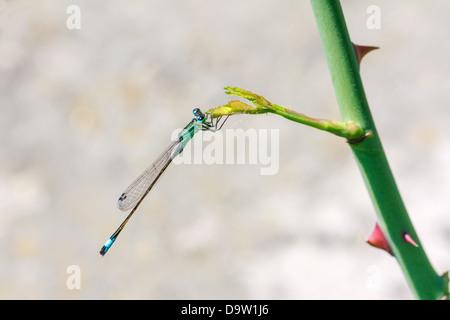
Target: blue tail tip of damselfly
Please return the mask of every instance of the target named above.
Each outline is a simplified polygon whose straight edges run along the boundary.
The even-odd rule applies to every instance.
[[[115,240],[115,238],[113,239],[111,238],[107,240],[101,249],[100,252],[100,253],[103,257],[109,249],[111,247]]]
[[[100,252],[101,256],[104,256],[108,250],[110,248],[108,248],[104,246],[103,246],[100,251],[99,254]]]

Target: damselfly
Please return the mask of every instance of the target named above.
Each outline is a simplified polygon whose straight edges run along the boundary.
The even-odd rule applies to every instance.
[[[148,168],[123,192],[118,201],[118,208],[123,211],[131,209],[131,211],[119,227],[104,244],[100,251],[102,256],[107,252],[125,226],[128,221],[137,209],[143,200],[157,182],[174,158],[181,153],[187,144],[199,130],[208,131],[213,131],[220,130],[227,118],[222,123],[218,128],[220,118],[212,119],[210,115],[206,115],[197,108],[193,110],[194,118],[184,128],[178,135],[176,140],[172,142],[154,163]]]

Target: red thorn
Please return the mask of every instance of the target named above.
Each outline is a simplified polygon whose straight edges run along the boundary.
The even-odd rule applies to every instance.
[[[387,240],[378,224],[377,225],[376,223],[375,228],[369,238],[366,242],[372,246],[384,250],[393,256],[393,253],[391,248]]]
[[[359,65],[361,62],[361,61],[366,54],[376,49],[379,49],[379,47],[371,46],[362,46],[352,43],[354,49],[357,56],[358,62]]]
[[[405,241],[411,244],[416,247],[418,247],[418,245],[412,238],[409,234],[405,232],[404,234],[403,232],[403,237],[404,241]]]

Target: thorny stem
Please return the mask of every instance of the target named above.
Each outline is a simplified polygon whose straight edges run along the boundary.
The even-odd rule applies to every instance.
[[[361,126],[365,132],[369,131],[374,133],[359,143],[350,145],[360,169],[377,213],[378,223],[386,237],[414,295],[420,299],[438,299],[444,296],[448,296],[448,279],[446,275],[440,276],[436,273],[429,261],[411,222],[395,182],[374,124],[366,98],[359,72],[359,65],[349,36],[340,2],[336,0],[311,0],[313,10],[324,49],[342,118],[346,121],[353,121]],[[406,232],[418,246],[411,245],[402,237]]]

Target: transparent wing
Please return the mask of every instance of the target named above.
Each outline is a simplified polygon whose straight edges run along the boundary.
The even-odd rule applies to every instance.
[[[129,210],[134,206],[144,197],[157,181],[163,172],[167,167],[175,156],[179,154],[184,146],[183,142],[179,139],[170,144],[168,148],[158,157],[156,161],[139,176],[122,194],[119,199],[117,204],[119,209],[123,211]]]

